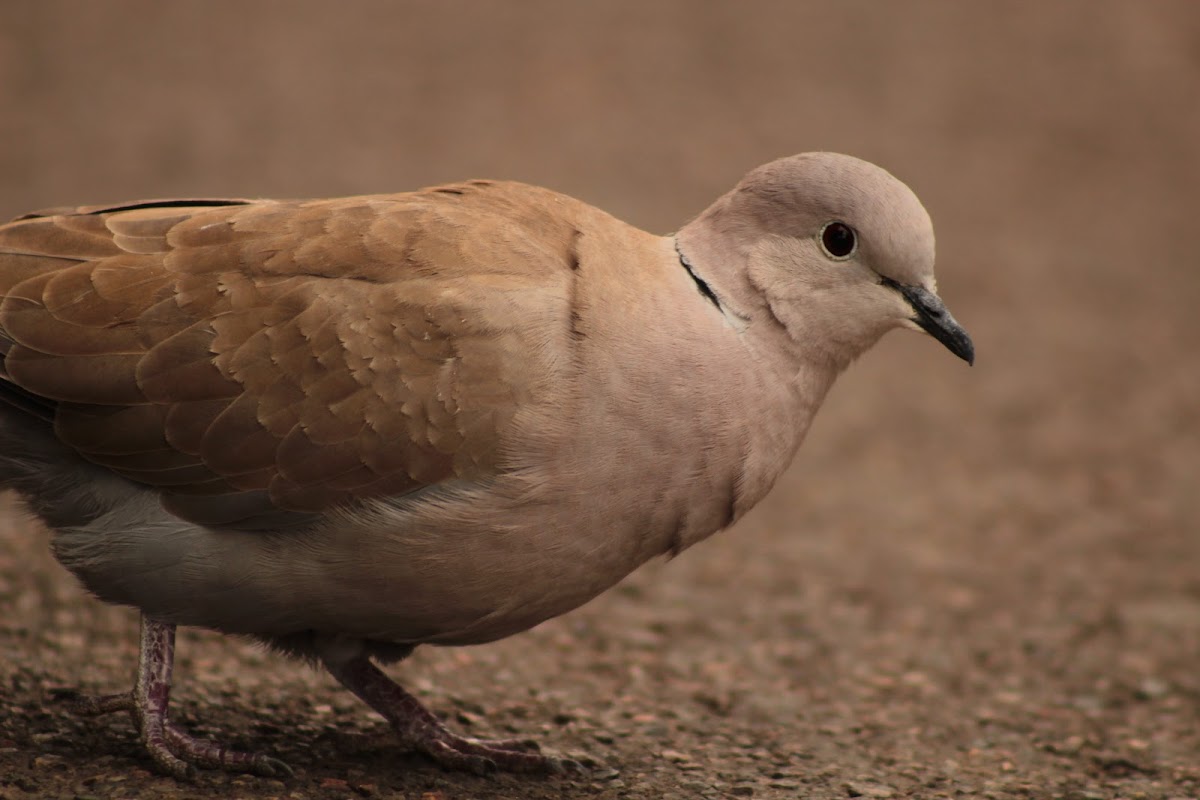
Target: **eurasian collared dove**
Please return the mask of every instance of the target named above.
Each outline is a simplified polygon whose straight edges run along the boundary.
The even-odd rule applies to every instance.
[[[141,659],[133,692],[77,702],[90,713],[129,710],[156,765],[180,777],[203,765],[278,775],[288,769],[275,759],[192,738],[166,720],[176,624],[256,637],[283,651],[312,659],[391,722],[404,743],[451,769],[536,771],[564,765],[513,742],[457,737],[372,663],[398,661],[419,644],[472,645],[512,635],[583,604],[656,555],[676,553],[730,525],[762,498],[791,460],[834,377],[892,327],[922,328],[970,363],[973,345],[934,292],[934,235],[926,212],[911,190],[882,169],[849,156],[817,153],[784,158],[756,169],[674,236],[652,236],[568,196],[518,183],[477,180],[410,193],[309,201],[173,200],[46,211],[0,226],[0,397],[0,485],[15,488],[52,531],[56,557],[101,599],[141,609]]]

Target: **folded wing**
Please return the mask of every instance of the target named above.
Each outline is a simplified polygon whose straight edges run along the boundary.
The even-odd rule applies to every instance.
[[[401,495],[448,480],[484,480],[503,467],[503,434],[517,410],[546,387],[556,364],[557,331],[568,331],[571,249],[577,233],[557,194],[521,185],[475,182],[416,193],[319,201],[162,201],[31,214],[0,228],[0,336],[6,395],[18,407],[52,421],[56,435],[88,460],[161,492],[166,506],[181,517],[204,524],[258,527],[372,497]]]

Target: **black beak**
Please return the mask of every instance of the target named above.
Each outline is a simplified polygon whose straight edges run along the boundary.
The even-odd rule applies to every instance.
[[[900,293],[911,305],[915,313],[912,320],[956,355],[973,365],[974,359],[974,346],[969,336],[948,311],[940,298],[923,287],[901,284],[888,278],[883,278],[882,282]]]

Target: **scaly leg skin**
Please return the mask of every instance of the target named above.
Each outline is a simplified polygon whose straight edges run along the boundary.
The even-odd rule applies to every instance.
[[[167,716],[174,655],[175,625],[153,620],[142,616],[139,664],[134,690],[128,693],[95,697],[71,696],[70,700],[78,713],[93,715],[122,711],[130,712],[143,744],[160,770],[181,780],[193,780],[196,776],[196,766],[251,773],[266,777],[285,777],[293,775],[291,769],[283,762],[263,754],[235,751],[210,741],[192,737],[168,721]]]
[[[486,740],[463,737],[451,732],[411,694],[394,682],[361,654],[345,661],[323,660],[324,665],[336,679],[386,719],[394,728],[404,745],[424,754],[444,768],[485,774],[498,770],[517,773],[561,773],[568,769],[583,769],[578,762],[528,751],[537,748],[536,743],[525,740]]]

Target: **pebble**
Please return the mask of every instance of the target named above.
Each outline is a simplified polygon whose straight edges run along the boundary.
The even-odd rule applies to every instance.
[[[773,780],[767,784],[771,788],[790,790],[799,789],[801,788],[801,782],[790,780]]]
[[[846,783],[845,788],[849,797],[884,798],[890,798],[895,795],[895,791],[892,787],[871,782],[856,781]]]
[[[1172,687],[1166,681],[1153,677],[1147,677],[1141,681],[1135,693],[1138,698],[1144,700],[1153,700],[1161,698],[1170,693]]]
[[[63,757],[51,754],[43,754],[34,757],[31,762],[32,767],[38,769],[44,769],[57,767],[65,765],[66,761]]]

